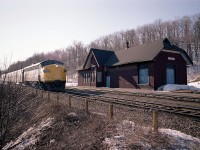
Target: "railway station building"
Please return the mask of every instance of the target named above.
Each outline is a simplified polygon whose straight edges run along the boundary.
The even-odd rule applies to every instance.
[[[116,88],[125,88],[146,89],[150,89],[157,90],[161,86],[167,84],[187,84],[187,67],[193,64],[192,60],[184,50],[176,46],[171,44],[169,40],[167,38],[147,43],[140,45],[117,51],[113,51],[98,49],[91,48],[89,53],[83,65],[78,69],[78,85],[81,86],[105,87]]]

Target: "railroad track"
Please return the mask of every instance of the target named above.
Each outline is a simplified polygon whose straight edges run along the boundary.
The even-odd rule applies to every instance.
[[[84,98],[88,98],[93,101],[97,101],[119,105],[128,107],[133,108],[135,107],[145,109],[156,110],[173,113],[185,115],[195,117],[199,119],[200,119],[200,98],[198,97],[184,96],[177,95],[179,96],[173,95],[163,94],[157,93],[159,94],[152,94],[140,92],[137,93],[116,91],[114,90],[96,90],[71,88],[67,88],[62,94],[66,93],[77,97]],[[122,96],[129,96],[124,98]],[[106,96],[108,94],[111,96]]]
[[[142,93],[133,93],[121,92],[109,91],[83,90],[73,89],[69,89],[65,91],[67,93],[75,96],[84,98],[88,98],[93,101],[97,101],[115,104],[132,108],[135,107],[145,109],[155,110],[173,113],[185,115],[200,118],[200,99],[196,98],[186,97],[174,96],[167,96],[164,94],[155,94],[157,95]],[[107,96],[105,95],[109,93],[112,96]],[[129,96],[125,98],[121,96]],[[103,93],[98,93],[101,92]]]
[[[139,91],[135,92],[125,92],[112,90],[96,89],[81,89],[71,88],[73,89],[69,89],[67,90],[81,91],[79,92],[89,93],[87,94],[92,93],[107,93],[115,95],[122,95],[131,96],[144,97],[155,98],[164,99],[162,98],[166,99],[180,101],[192,102],[196,101],[194,102],[199,102],[200,104],[200,93],[194,95],[199,95],[195,97],[191,96],[186,96],[179,93],[170,93],[173,95],[171,95],[164,93],[151,93],[137,92]]]

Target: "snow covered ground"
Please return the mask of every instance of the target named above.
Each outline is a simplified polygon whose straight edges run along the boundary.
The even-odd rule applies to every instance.
[[[192,86],[193,86],[200,89],[200,81],[196,82],[192,82],[187,85]]]
[[[65,86],[67,87],[68,86],[77,86],[79,84],[76,82],[66,82]]]
[[[192,82],[194,83],[190,83],[187,85],[183,85],[173,84],[169,84],[162,86],[157,89],[160,91],[169,91],[184,90],[199,91],[200,91],[200,82]]]
[[[155,149],[170,149],[183,150],[181,149],[188,150],[192,149],[196,150],[199,148],[200,144],[200,139],[186,134],[179,131],[170,129],[160,128],[158,132],[166,139],[165,143],[162,144],[164,145],[156,145],[158,146],[153,145],[154,143],[149,141],[149,139],[146,139],[144,135],[150,133],[151,128],[147,127],[145,127],[137,126],[134,122],[126,120],[121,121],[118,125],[117,123],[116,135],[114,135],[108,138],[105,138],[104,143],[108,145],[109,149],[112,150],[127,149],[127,143],[130,143],[139,149],[146,149],[150,150]],[[138,131],[142,133],[142,137],[138,136],[136,132],[137,131]],[[133,140],[130,142],[131,137]]]
[[[3,147],[3,150],[10,150],[8,149],[17,150],[21,150],[28,149],[32,146],[36,144],[36,143],[40,138],[41,133],[42,135],[42,131],[43,131],[50,127],[53,121],[53,118],[48,118],[48,119],[42,122],[41,123],[38,127],[31,127],[21,135],[14,141],[12,141],[9,143],[7,143],[7,145]]]
[[[104,143],[104,144],[108,145],[109,150],[122,150],[129,149],[128,144],[129,146],[131,145],[136,147],[133,149],[141,149],[156,150],[165,149],[188,150],[192,149],[193,150],[197,150],[200,146],[200,139],[186,134],[176,130],[168,129],[164,128],[160,128],[157,134],[162,135],[163,138],[164,136],[164,141],[162,138],[162,142],[157,144],[157,145],[149,139],[149,136],[145,136],[149,134],[150,134],[152,129],[150,127],[140,126],[138,125],[134,122],[128,120],[124,120],[116,124],[116,130],[110,136],[105,138]],[[3,149],[4,150],[10,150],[8,149],[16,150],[20,150],[29,149],[30,147],[34,149],[34,146],[40,139],[42,132],[46,130],[51,127],[52,124],[54,119],[52,118],[48,118],[48,119],[42,122],[39,126],[35,126],[31,127],[21,135],[14,141],[12,141],[6,145]],[[50,144],[56,141],[52,138],[49,142],[49,145]]]

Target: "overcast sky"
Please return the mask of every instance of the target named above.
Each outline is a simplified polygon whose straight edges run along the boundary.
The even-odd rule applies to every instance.
[[[101,36],[109,34],[118,31],[136,28],[145,24],[152,23],[157,19],[168,20],[172,20],[185,15],[191,16],[200,12],[200,0],[0,0],[0,52],[1,58],[0,64],[3,60],[3,58],[8,57],[12,54],[12,61],[23,60],[31,56],[35,53],[52,51],[56,49],[65,48],[70,45],[74,41],[81,41],[85,44],[87,44]]]

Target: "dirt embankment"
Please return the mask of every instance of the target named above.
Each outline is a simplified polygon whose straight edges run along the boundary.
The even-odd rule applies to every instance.
[[[73,109],[73,108],[70,109],[62,104],[52,100],[49,101],[48,98],[44,98],[36,97],[36,95],[29,90],[24,90],[24,96],[23,101],[18,108],[16,112],[15,118],[10,126],[4,142],[4,149],[13,149],[17,148],[22,149],[42,149],[40,150],[49,149],[99,149],[104,147],[103,143],[106,124],[106,120],[101,116],[93,114],[88,115],[84,110]],[[9,143],[6,147],[6,143]]]
[[[161,133],[167,132],[164,128],[157,134],[153,133],[151,129],[151,112],[147,110],[139,110],[135,109],[129,111],[118,106],[114,106],[114,119],[110,120],[107,115],[108,106],[100,103],[91,102],[89,105],[89,109],[90,113],[86,113],[84,110],[84,102],[74,98],[72,101],[72,108],[69,108],[63,101],[65,102],[65,96],[60,97],[61,102],[56,101],[56,96],[51,96],[51,100],[48,100],[47,94],[43,97],[35,95],[34,91],[30,89],[23,90],[22,100],[16,110],[15,116],[13,118],[12,123],[9,127],[9,131],[4,142],[4,149],[37,149],[41,150],[50,149],[54,150],[55,149],[175,149],[190,148],[195,149],[199,147],[200,143],[197,139],[196,145],[193,144],[189,145],[179,145],[179,140],[173,138],[167,135]],[[190,132],[196,135],[199,135],[198,126],[200,124],[199,120],[186,119],[180,116],[172,118],[171,114],[164,114],[159,117],[160,126],[175,129],[181,126],[181,130],[190,133],[188,128],[194,127],[196,132]],[[181,143],[192,143],[187,140]],[[185,123],[184,120],[188,120]],[[185,128],[184,123],[187,127]]]

